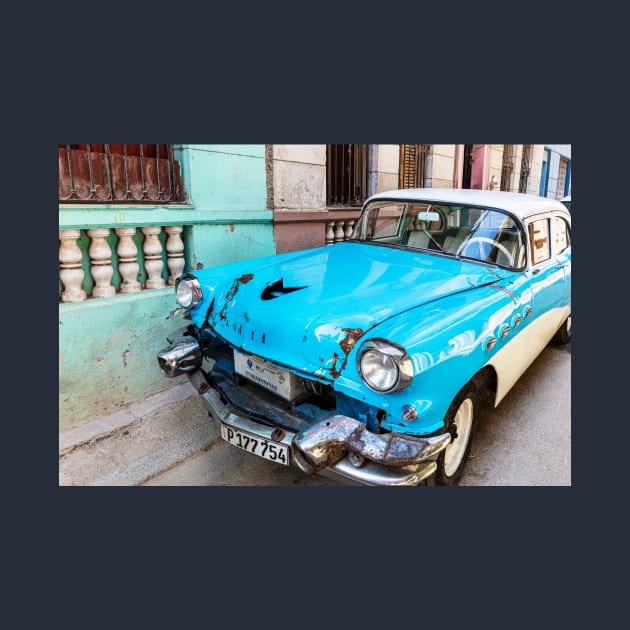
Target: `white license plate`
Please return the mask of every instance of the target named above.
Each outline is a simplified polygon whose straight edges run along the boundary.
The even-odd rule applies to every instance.
[[[289,401],[292,401],[305,392],[303,382],[298,376],[292,373],[273,366],[263,359],[252,355],[247,355],[235,350],[234,357],[235,372],[240,375],[276,394]]]
[[[221,424],[221,437],[227,442],[250,453],[280,464],[289,465],[289,450],[287,445],[262,438],[240,430]]]

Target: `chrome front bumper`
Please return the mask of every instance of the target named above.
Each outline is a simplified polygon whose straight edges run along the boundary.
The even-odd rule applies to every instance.
[[[437,456],[450,442],[450,433],[424,438],[407,436],[396,433],[376,434],[368,431],[365,424],[353,418],[335,413],[323,417],[299,431],[276,428],[262,423],[233,408],[207,378],[201,368],[201,353],[191,346],[191,337],[179,340],[159,353],[158,361],[166,377],[185,373],[203,399],[212,416],[226,426],[241,430],[266,440],[282,443],[289,447],[294,465],[307,474],[320,474],[333,477],[339,477],[364,485],[401,486],[419,484],[435,473]]]

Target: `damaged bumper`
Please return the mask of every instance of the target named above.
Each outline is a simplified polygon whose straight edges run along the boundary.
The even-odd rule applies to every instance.
[[[233,406],[226,395],[202,369],[202,354],[195,339],[189,336],[174,335],[170,345],[158,354],[158,362],[165,376],[170,377],[186,374],[191,383],[202,397],[212,416],[224,425],[270,442],[282,443],[289,448],[293,464],[306,473],[345,478],[360,484],[393,486],[404,485],[417,485],[436,472],[436,457],[451,442],[449,433],[430,437],[413,437],[395,433],[377,434],[369,431],[362,421],[333,412],[312,422],[300,430],[291,430],[266,424],[249,415],[240,407]]]

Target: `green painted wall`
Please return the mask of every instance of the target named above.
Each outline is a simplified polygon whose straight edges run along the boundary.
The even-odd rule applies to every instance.
[[[176,145],[176,157],[180,160],[183,177],[188,193],[188,203],[174,206],[101,205],[97,206],[59,205],[59,229],[88,229],[96,227],[110,227],[156,225],[184,225],[185,257],[188,270],[197,261],[208,267],[240,260],[271,255],[275,252],[271,211],[266,209],[265,145]],[[186,323],[179,315],[166,320],[176,306],[173,287],[59,305],[59,430],[67,429],[185,381],[185,377],[165,379],[157,366],[156,353],[167,344],[165,335]],[[89,262],[84,259],[85,287],[90,291]],[[83,230],[78,244],[87,250],[87,238]]]

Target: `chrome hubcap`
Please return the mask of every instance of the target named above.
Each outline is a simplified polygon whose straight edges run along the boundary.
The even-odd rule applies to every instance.
[[[447,476],[452,476],[457,470],[461,464],[470,438],[470,433],[472,428],[473,412],[473,404],[471,398],[466,398],[461,404],[452,422],[456,427],[456,436],[445,449],[444,464],[444,469]]]

